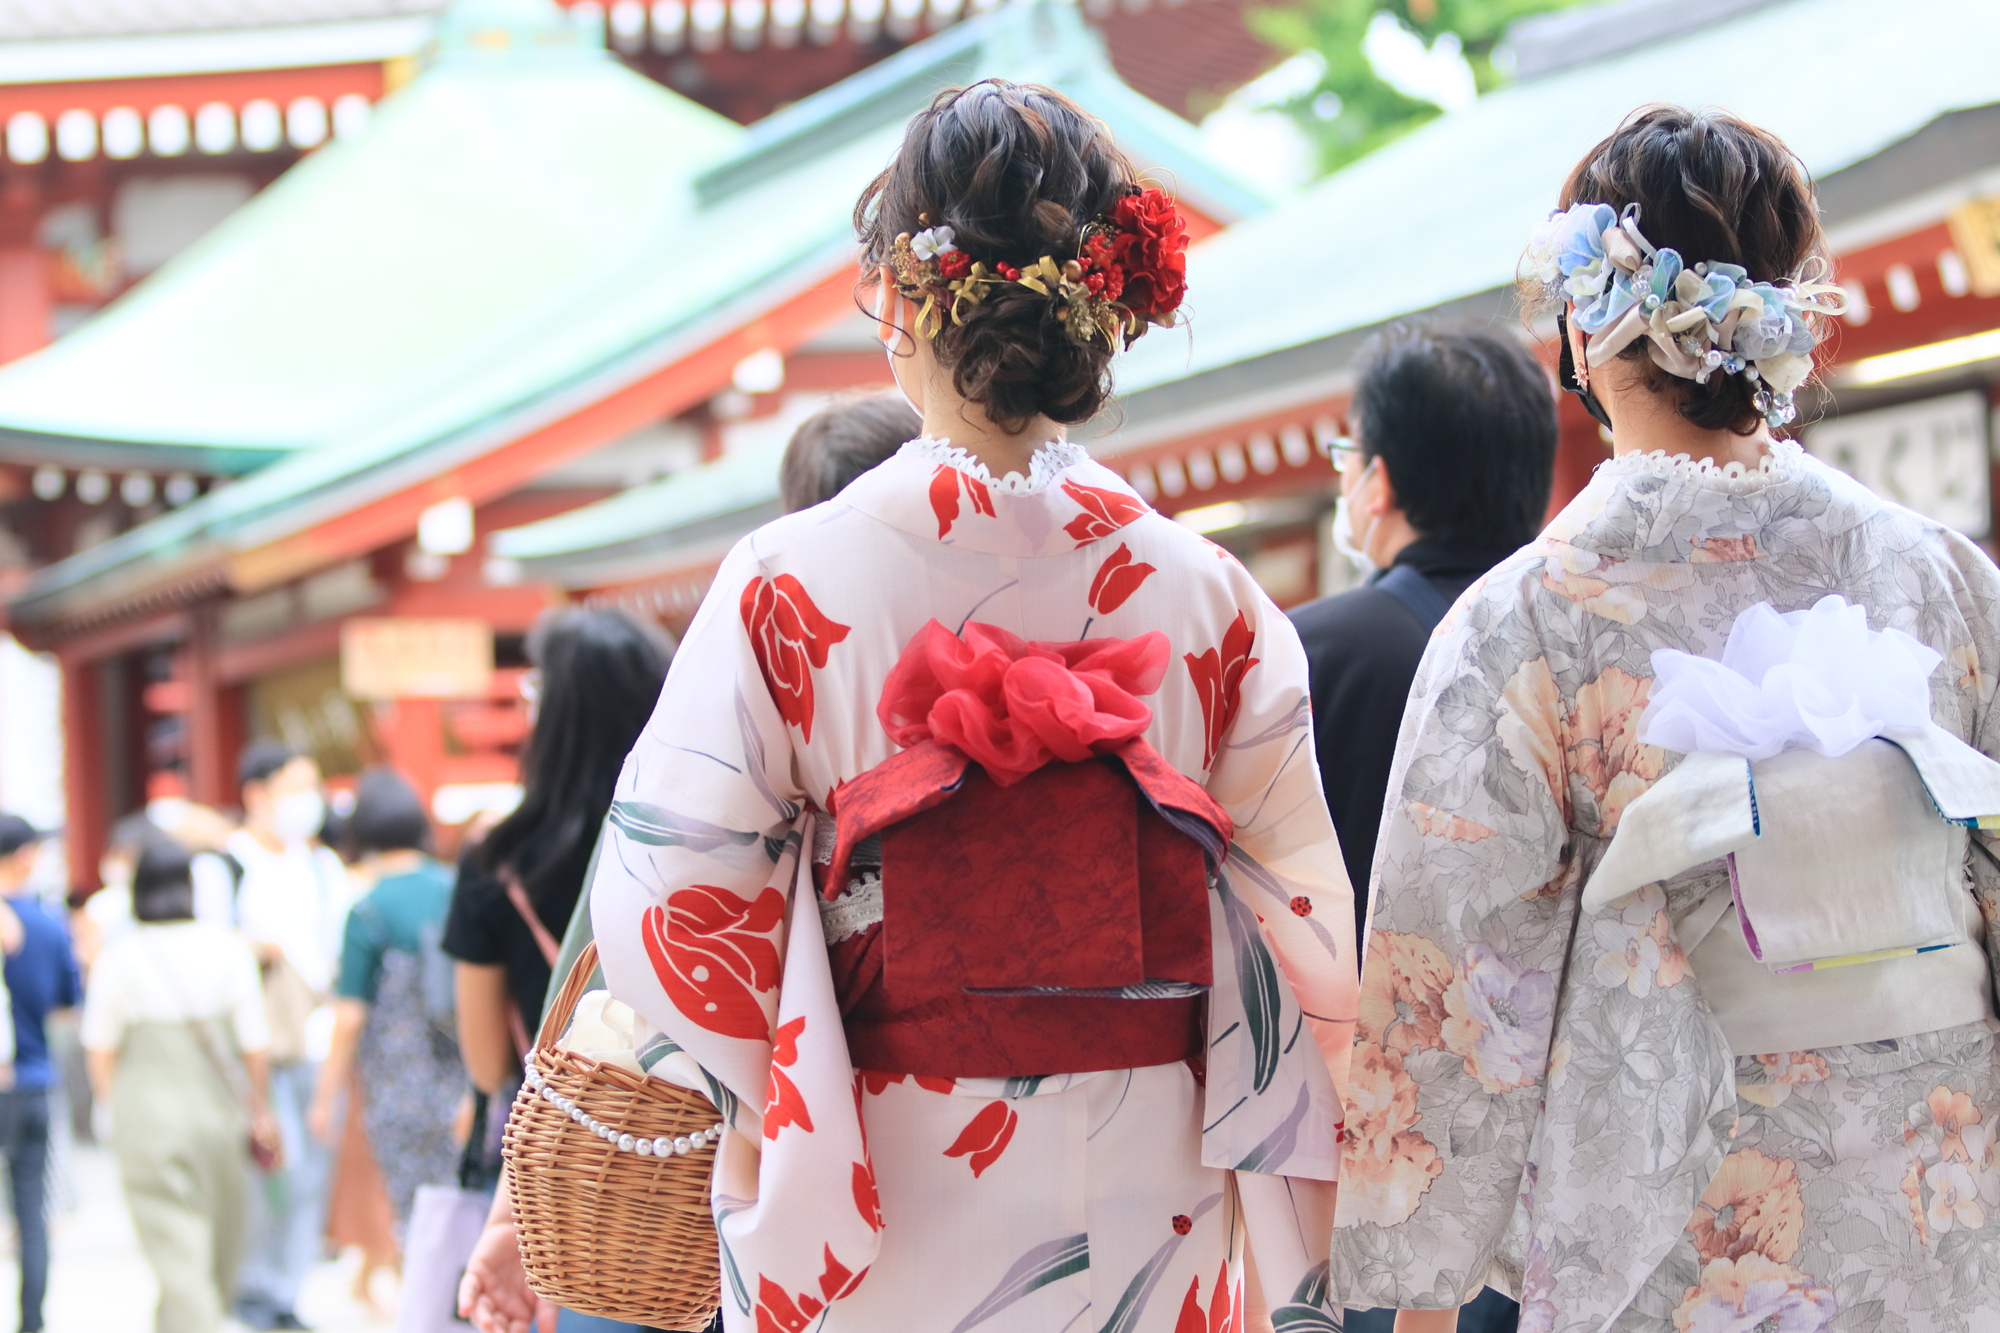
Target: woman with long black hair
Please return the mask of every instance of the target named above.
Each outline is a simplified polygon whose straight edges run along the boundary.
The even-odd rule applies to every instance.
[[[672,646],[661,632],[613,609],[569,609],[546,616],[530,634],[526,649],[533,668],[524,683],[536,720],[522,764],[523,801],[462,859],[441,945],[456,963],[456,1008],[461,1053],[473,1085],[504,1113],[505,1097],[520,1078],[520,1059],[539,1020],[560,938],[574,910],[620,767],[653,708],[672,657]],[[519,1276],[505,1188],[500,1189],[487,1225],[497,1255]],[[548,1333],[555,1315],[552,1306],[530,1302],[527,1316]],[[517,1281],[507,1288],[516,1299],[532,1297]],[[481,1308],[482,1327],[499,1316]]]
[[[520,1033],[535,1027],[549,982],[554,948],[574,909],[620,766],[651,712],[673,652],[663,634],[616,610],[574,609],[553,613],[536,626],[526,645],[533,670],[526,680],[536,720],[522,765],[523,802],[462,859],[443,938],[443,949],[457,960],[457,1005],[462,1052],[473,1084],[490,1095],[518,1073]]]

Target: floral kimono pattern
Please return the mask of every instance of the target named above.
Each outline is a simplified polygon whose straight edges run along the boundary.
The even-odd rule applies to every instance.
[[[592,890],[594,925],[609,987],[694,1061],[733,1129],[719,1145],[713,1196],[724,1258],[724,1322],[730,1333],[930,1327],[945,1333],[1214,1333],[1243,1329],[1254,1299],[1301,1329],[1334,1327],[1326,1261],[1356,986],[1348,888],[1314,769],[1304,655],[1288,623],[1229,554],[1150,510],[1120,479],[1072,445],[1044,446],[1028,475],[997,479],[942,442],[918,440],[828,503],[761,528],[732,550],[680,648],[656,712],[621,773]],[[847,909],[816,894],[810,862],[831,792],[897,753],[876,712],[887,676],[908,643],[934,619],[955,634],[973,620],[1037,642],[1166,634],[1172,650],[1143,738],[1175,769],[1203,786],[1234,822],[1235,840],[1209,891],[1213,969],[1203,1070],[1187,1065],[951,1080],[854,1068],[828,963],[826,924]],[[1062,811],[1048,811],[1046,855],[1064,855]]]
[[[1975,546],[1780,442],[1759,470],[1722,469],[1651,455],[1612,460],[1537,541],[1492,572],[1454,608],[1430,644],[1405,718],[1380,848],[1352,1067],[1331,1279],[1347,1304],[1434,1308],[1464,1303],[1487,1282],[1520,1295],[1523,1329],[1720,1333],[1967,1329],[2000,1305],[2000,1169],[1989,1134],[2000,1109],[2000,1049],[1987,1023],[1819,1052],[1732,1053],[1709,1012],[1675,927],[1727,874],[1718,861],[1652,886],[1595,916],[1580,911],[1580,895],[1627,806],[1679,759],[1636,739],[1658,647],[1716,657],[1737,614],[1761,600],[1788,612],[1837,592],[1946,656],[1931,682],[1934,721],[1990,754],[2000,747],[1992,720],[1993,673],[2000,664],[2000,575]],[[2000,875],[1984,832],[1975,833],[1967,876],[1989,922],[2000,909]]]

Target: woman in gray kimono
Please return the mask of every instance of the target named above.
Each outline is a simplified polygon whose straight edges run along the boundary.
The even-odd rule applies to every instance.
[[[1468,591],[1434,636],[1408,706],[1385,814],[1350,1085],[1330,1283],[1348,1305],[1400,1307],[1399,1330],[1444,1329],[1487,1282],[1519,1295],[1523,1330],[1707,1333],[1971,1330],[2000,1310],[2000,1068],[1985,917],[2000,911],[1993,843],[1935,782],[1908,838],[1949,849],[1931,876],[1839,888],[1846,858],[1895,852],[1898,838],[1851,810],[1917,776],[1885,741],[1906,733],[1865,720],[1844,757],[1691,741],[1646,712],[1672,673],[1699,658],[1730,660],[1751,630],[1829,612],[1918,665],[1914,722],[1983,782],[2000,741],[1992,700],[2000,659],[2000,573],[1958,533],[1879,498],[1782,437],[1817,340],[1844,304],[1828,277],[1811,184],[1781,142],[1730,117],[1657,106],[1636,114],[1578,164],[1530,254],[1527,282],[1562,318],[1565,384],[1612,430],[1614,456],[1539,538]],[[1824,943],[1797,965],[1774,957],[1770,942],[1804,918],[1766,918],[1751,853],[1789,828],[1817,829],[1760,870],[1853,894],[1849,923],[1901,913],[1903,893],[1944,895],[1945,929],[1886,950]],[[1800,765],[1831,765],[1821,786],[1780,781]],[[1776,674],[1742,687],[1768,703]]]

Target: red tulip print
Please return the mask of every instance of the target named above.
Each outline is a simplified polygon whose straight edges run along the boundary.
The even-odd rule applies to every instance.
[[[980,479],[941,463],[936,468],[929,486],[929,500],[939,525],[938,536],[941,541],[950,531],[960,514],[959,489],[963,486],[975,514],[993,517],[995,512],[989,488]]]
[[[780,1130],[788,1126],[795,1126],[807,1133],[813,1132],[813,1125],[803,1096],[795,1084],[782,1070],[797,1061],[797,1041],[806,1026],[806,1017],[800,1016],[778,1027],[774,1035],[771,1074],[763,1117],[764,1138],[775,1140]]]
[[[1003,1154],[1018,1124],[1018,1114],[1003,1101],[994,1101],[982,1108],[966,1126],[943,1154],[948,1157],[968,1157],[973,1176],[978,1177]]]
[[[822,613],[796,577],[783,573],[772,579],[754,578],[744,587],[739,608],[760,669],[774,703],[787,723],[800,727],[804,739],[810,743],[814,711],[814,695],[811,671],[825,667],[831,646],[846,639],[852,627],[835,622]]]
[[[853,1274],[833,1256],[830,1246],[825,1246],[825,1268],[819,1282],[820,1298],[806,1292],[793,1297],[768,1277],[760,1274],[755,1323],[757,1333],[803,1333],[830,1303],[853,1291],[866,1275],[867,1269]]]
[[[1090,586],[1088,597],[1091,608],[1099,614],[1109,614],[1124,604],[1156,569],[1152,565],[1135,561],[1128,543],[1121,543],[1117,550],[1101,565]]]
[[[880,1095],[889,1084],[901,1083],[908,1079],[918,1086],[933,1092],[949,1094],[955,1086],[954,1079],[931,1076],[902,1074],[870,1070],[860,1070],[859,1077],[861,1084],[869,1095]]]
[[[1255,637],[1241,611],[1225,633],[1220,647],[1184,656],[1203,711],[1205,728],[1204,768],[1211,767],[1240,706],[1242,681],[1245,675],[1260,660],[1249,656]]]
[[[665,908],[654,906],[642,917],[642,941],[659,980],[676,1008],[705,1029],[727,1036],[763,1041],[770,1035],[769,1019],[759,995],[773,990],[779,977],[779,956],[771,934],[784,913],[784,897],[776,888],[767,888],[752,901],[722,887],[694,885],[670,893]]]
[[[853,1164],[852,1187],[857,1210],[862,1218],[873,1230],[880,1231],[882,1227],[878,1188],[871,1162],[857,1162]]]
[[[1143,501],[1120,491],[1086,486],[1065,479],[1062,486],[1063,492],[1082,507],[1084,512],[1069,520],[1064,530],[1081,546],[1099,538],[1110,535],[1151,511]]]
[[[1173,1333],[1239,1333],[1239,1303],[1228,1281],[1228,1270],[1226,1262],[1218,1275],[1209,1309],[1204,1314],[1198,1298],[1199,1277],[1192,1279],[1177,1320]]]

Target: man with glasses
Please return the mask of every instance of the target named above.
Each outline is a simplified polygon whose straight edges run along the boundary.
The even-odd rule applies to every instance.
[[[1397,735],[1408,695],[1431,631],[1466,587],[1537,534],[1548,506],[1557,436],[1554,384],[1518,335],[1477,326],[1396,327],[1375,336],[1361,351],[1350,412],[1352,435],[1332,448],[1342,490],[1333,540],[1367,577],[1364,586],[1308,603],[1291,613],[1309,658],[1318,764],[1355,895],[1358,941],[1364,949],[1370,871]],[[1490,1291],[1461,1313],[1461,1333],[1494,1333],[1515,1324],[1514,1304]],[[1393,1311],[1349,1312],[1349,1333],[1388,1333]]]

